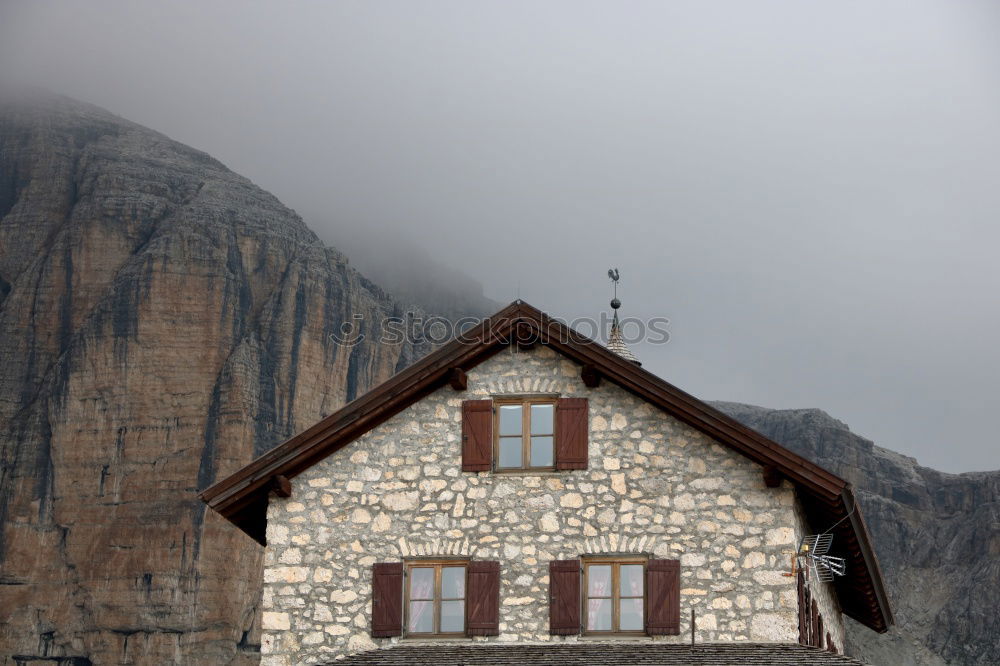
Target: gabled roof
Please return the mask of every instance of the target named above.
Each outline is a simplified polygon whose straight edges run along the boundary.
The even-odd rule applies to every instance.
[[[818,648],[792,644],[735,643],[690,645],[640,642],[590,642],[538,644],[438,642],[434,644],[402,645],[360,653],[329,664],[352,666],[513,666],[629,666],[802,666],[812,664],[834,666],[863,666],[863,662]]]
[[[265,544],[266,514],[269,492],[435,390],[451,382],[460,382],[465,372],[510,345],[544,344],[583,366],[582,374],[589,382],[598,376],[623,388],[763,466],[767,478],[773,482],[785,477],[794,484],[811,525],[824,528],[835,524],[836,542],[848,553],[848,574],[835,580],[841,608],[848,615],[876,631],[885,632],[893,621],[878,562],[870,543],[869,536],[849,483],[686,393],[522,301],[516,301],[483,322],[233,474],[201,492],[201,499],[260,543]]]

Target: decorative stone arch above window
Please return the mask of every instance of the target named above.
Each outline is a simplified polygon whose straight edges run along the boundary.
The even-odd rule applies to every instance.
[[[515,376],[497,378],[486,382],[474,392],[476,395],[491,396],[532,394],[549,395],[557,395],[563,391],[566,385],[565,379],[557,377],[547,378],[524,378]]]
[[[628,536],[618,533],[601,534],[596,537],[589,537],[584,540],[585,553],[643,554],[668,552],[669,546],[653,536],[648,535],[634,536]]]
[[[462,557],[473,558],[478,555],[483,555],[478,544],[470,542],[469,538],[457,539],[431,539],[423,540],[404,537],[400,537],[396,545],[400,557]],[[492,552],[487,555],[493,556]]]

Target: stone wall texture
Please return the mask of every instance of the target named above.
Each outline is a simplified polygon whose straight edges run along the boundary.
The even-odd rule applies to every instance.
[[[588,390],[579,379],[579,367],[544,346],[530,352],[503,352],[470,371],[467,392],[441,388],[294,479],[292,498],[270,500],[264,577],[262,650],[264,666],[310,664],[399,641],[370,638],[370,580],[372,563],[429,556],[462,555],[501,562],[501,636],[474,640],[521,641],[579,640],[548,635],[548,561],[596,553],[638,553],[681,560],[681,635],[654,640],[690,641],[690,611],[695,609],[697,641],[798,641],[796,580],[785,576],[791,551],[806,530],[791,484],[768,490],[756,464],[608,382]],[[543,474],[462,473],[460,460],[461,402],[466,399],[535,392],[590,399],[589,469]],[[814,589],[825,623],[838,645],[842,645],[844,625],[830,589]]]

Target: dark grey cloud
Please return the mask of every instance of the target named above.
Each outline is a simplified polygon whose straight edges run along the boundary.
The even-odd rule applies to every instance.
[[[382,242],[412,243],[485,284],[488,295],[501,301],[524,299],[565,318],[596,314],[610,297],[605,270],[620,267],[625,315],[672,319],[669,345],[634,345],[646,367],[700,397],[750,402],[778,408],[820,406],[879,443],[947,471],[1000,468],[993,414],[1000,408],[998,326],[1000,215],[1000,12],[994,2],[904,2],[406,3],[23,3],[0,8],[0,62],[6,74],[90,101],[211,153],[295,207],[325,240],[346,249]]]

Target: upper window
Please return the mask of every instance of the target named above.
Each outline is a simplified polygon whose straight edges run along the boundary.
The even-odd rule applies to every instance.
[[[645,576],[645,559],[588,559],[584,561],[584,584],[585,632],[590,633],[640,633],[644,632]]]
[[[539,399],[519,398],[517,399],[498,399],[495,403],[496,411],[494,460],[497,470],[536,469],[550,470],[555,468],[554,442],[555,428],[555,399]]]
[[[503,396],[482,400],[466,400],[462,402],[462,470],[466,472],[513,471],[523,470],[544,471],[586,469],[588,458],[588,402],[586,398],[572,398],[553,395],[535,394],[536,395]]]
[[[434,636],[461,636],[465,634],[466,563],[453,561],[437,562],[420,561],[408,563],[406,590],[407,635]]]

